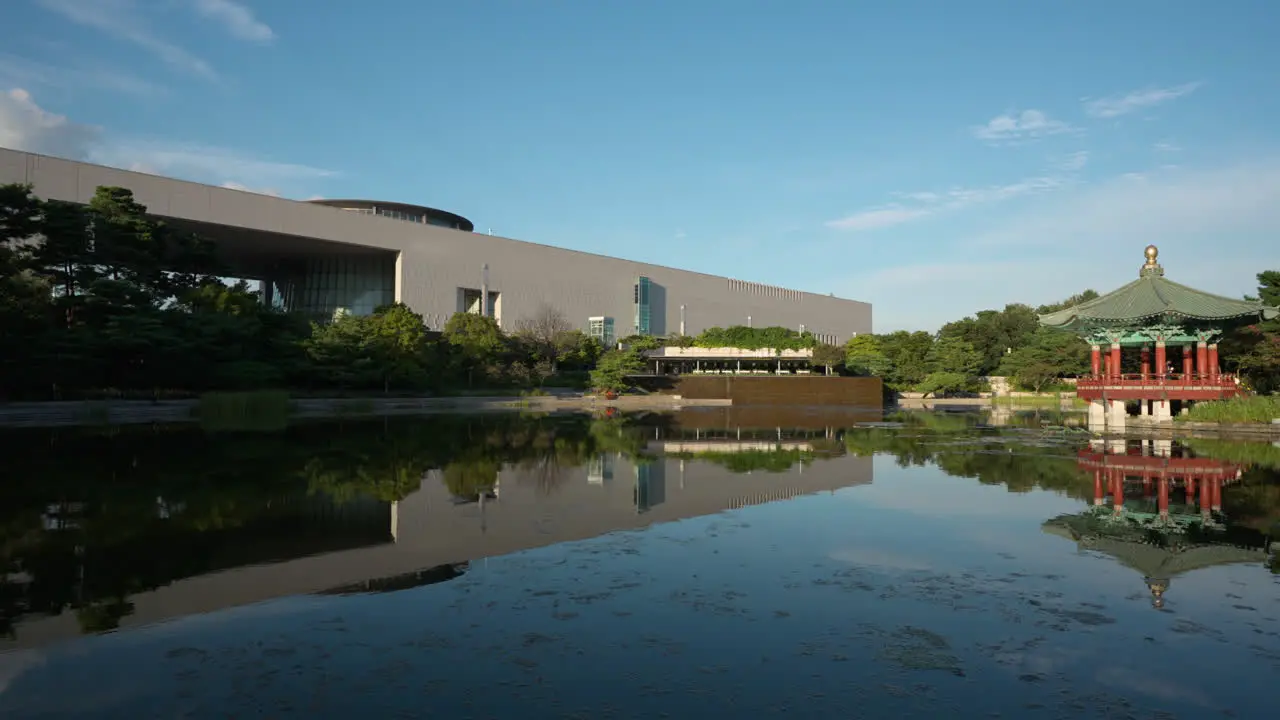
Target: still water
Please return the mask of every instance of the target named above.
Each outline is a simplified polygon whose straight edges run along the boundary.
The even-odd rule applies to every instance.
[[[1015,419],[913,412],[873,423],[862,417],[780,412],[772,424],[725,409],[658,417],[463,417],[302,425],[277,434],[204,434],[189,427],[0,433],[5,470],[0,492],[0,717],[427,717],[460,718],[862,717],[1157,718],[1273,718],[1280,659],[1280,565],[1267,549],[1280,517],[1280,448],[1264,444],[1096,440],[1051,418]]]

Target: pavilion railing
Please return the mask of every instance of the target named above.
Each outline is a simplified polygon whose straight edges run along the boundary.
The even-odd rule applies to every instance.
[[[1080,378],[1077,382],[1077,388],[1112,387],[1116,386],[1135,387],[1195,387],[1234,388],[1238,386],[1237,377],[1232,374],[1222,373],[1215,375],[1194,373],[1190,374],[1177,373],[1160,375],[1152,373],[1147,375],[1139,374],[1124,374],[1113,376],[1093,376]]]

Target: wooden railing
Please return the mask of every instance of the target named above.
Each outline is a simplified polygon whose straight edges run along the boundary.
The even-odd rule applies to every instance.
[[[1216,375],[1194,373],[1190,374],[1175,373],[1162,375],[1124,374],[1116,376],[1104,376],[1081,378],[1077,381],[1077,389],[1123,386],[1128,387],[1187,387],[1234,388],[1238,384],[1235,375],[1225,373]]]

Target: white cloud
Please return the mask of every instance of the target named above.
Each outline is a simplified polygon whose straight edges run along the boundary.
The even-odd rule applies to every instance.
[[[1064,172],[1076,172],[1081,170],[1089,163],[1090,155],[1088,151],[1078,151],[1068,155],[1057,164]]]
[[[96,29],[120,40],[131,43],[153,54],[172,67],[212,80],[217,78],[217,74],[209,63],[154,33],[144,19],[139,16],[133,0],[38,0],[39,4],[77,24]]]
[[[911,208],[900,205],[891,205],[882,207],[863,210],[843,218],[827,222],[825,226],[835,229],[853,231],[862,231],[879,229],[902,224],[931,214],[933,210],[927,207],[919,207]]]
[[[1068,173],[1028,178],[1011,184],[971,188],[956,188],[939,192],[918,192],[899,194],[899,198],[906,201],[860,211],[843,218],[827,222],[826,226],[833,229],[857,232],[881,229],[900,225],[943,212],[960,210],[972,206],[1000,202],[1019,197],[1041,193],[1062,187],[1072,181]]]
[[[1136,278],[1145,245],[1152,242],[1161,248],[1160,258],[1172,280],[1234,298],[1256,290],[1256,272],[1277,267],[1273,235],[1280,222],[1280,206],[1273,201],[1280,193],[1280,157],[1264,160],[1201,170],[1172,169],[1128,174],[1098,185],[1077,187],[1048,197],[1022,214],[997,220],[976,237],[958,237],[930,249],[934,262],[882,268],[850,279],[837,291],[846,296],[869,300],[875,305],[877,333],[903,329],[936,330],[941,324],[977,311],[1017,302],[1035,305],[1058,301],[1090,287],[1104,293]]]
[[[193,143],[112,136],[100,128],[76,122],[41,108],[26,90],[16,89],[0,96],[0,146],[138,171],[175,177],[263,193],[280,194],[279,190],[250,189],[255,188],[301,188],[316,181],[336,176],[333,171],[300,164],[269,161],[232,150]]]
[[[14,89],[0,95],[0,146],[65,157],[82,158],[88,155],[101,136],[101,130],[97,127],[75,123],[64,116],[49,112],[38,106],[27,91],[22,89]]]
[[[1032,140],[1048,136],[1078,132],[1075,128],[1064,122],[1050,118],[1047,114],[1039,110],[1031,109],[997,116],[984,125],[971,128],[975,137],[990,142],[1002,143]]]
[[[0,87],[42,88],[84,90],[104,90],[140,96],[154,95],[163,92],[161,88],[149,82],[128,74],[98,66],[94,67],[78,64],[63,64],[57,65],[36,61],[5,53],[0,53]]]
[[[1153,150],[1160,153],[1173,153],[1180,152],[1182,148],[1174,143],[1167,141],[1162,141],[1153,144]]]
[[[221,183],[221,187],[229,189],[258,194],[280,197],[281,193],[277,190],[269,188],[252,188],[236,182],[230,181]]]
[[[206,18],[222,24],[230,34],[236,38],[253,42],[266,43],[275,39],[275,32],[267,25],[256,18],[252,10],[245,5],[229,0],[193,0],[193,6],[196,12]]]
[[[1190,94],[1202,85],[1198,81],[1177,86],[1162,88],[1148,88],[1096,99],[1082,98],[1086,114],[1096,118],[1114,118],[1171,101]]]

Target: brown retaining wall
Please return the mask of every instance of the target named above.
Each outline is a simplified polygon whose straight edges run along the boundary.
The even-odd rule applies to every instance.
[[[835,405],[855,407],[882,407],[882,383],[879,378],[863,377],[787,376],[697,376],[689,375],[676,378],[673,387],[664,391],[690,399],[729,399],[735,405],[781,405],[804,406]]]

